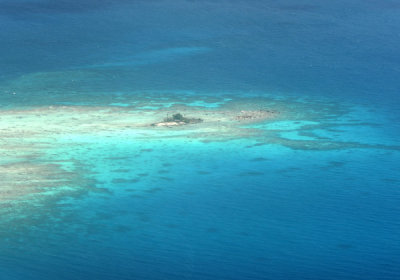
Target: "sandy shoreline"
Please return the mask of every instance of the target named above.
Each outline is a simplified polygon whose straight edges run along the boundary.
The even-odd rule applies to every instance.
[[[153,131],[161,127],[170,128],[175,125],[175,129],[189,130],[188,129],[199,132],[203,130],[218,130],[229,126],[233,134],[245,123],[252,123],[261,122],[278,117],[280,113],[270,110],[240,110],[226,109],[214,110],[185,107],[156,110],[133,110],[124,108],[106,107],[70,106],[51,106],[47,107],[19,110],[2,110],[0,113],[0,138],[8,142],[15,138],[26,140],[32,138],[53,137],[60,134],[77,133],[95,133],[137,129]],[[202,119],[202,123],[182,125],[171,124],[152,126],[155,123],[162,123],[166,117],[177,112],[181,113],[185,116]]]
[[[171,99],[164,101],[169,104],[156,109],[143,109],[142,103],[139,109],[134,106],[48,106],[0,110],[0,175],[3,179],[0,183],[0,203],[26,197],[66,186],[77,186],[77,188],[93,188],[93,184],[87,182],[82,167],[85,163],[82,159],[68,158],[64,164],[59,154],[63,151],[85,151],[92,148],[89,139],[93,139],[100,144],[108,139],[115,139],[115,145],[141,142],[146,143],[170,142],[175,140],[190,141],[194,140],[206,143],[216,141],[226,141],[240,139],[250,139],[249,144],[244,148],[272,144],[276,144],[293,149],[310,150],[325,150],[355,148],[381,148],[390,149],[391,147],[367,145],[355,142],[341,142],[332,138],[320,137],[313,130],[332,129],[337,121],[346,113],[344,109],[331,103],[324,103],[262,98],[243,98],[228,101],[214,108],[179,104],[171,105]],[[178,112],[187,119],[200,120],[193,123],[183,121],[171,122],[171,117]]]
[[[194,107],[180,105],[170,108],[155,110],[137,110],[122,107],[58,106],[37,107],[14,110],[10,109],[0,111],[0,159],[0,176],[2,180],[0,184],[0,202],[9,201],[43,192],[51,188],[56,188],[70,184],[76,175],[63,169],[60,165],[42,161],[49,147],[57,147],[57,139],[63,138],[73,135],[89,135],[101,137],[110,137],[117,136],[122,133],[133,135],[132,142],[136,138],[149,139],[169,138],[179,132],[179,137],[204,139],[210,137],[223,138],[228,136],[239,137],[243,132],[241,126],[247,123],[263,122],[277,117],[278,113],[271,110],[238,110],[234,108],[222,108],[214,109]],[[162,123],[166,117],[177,112],[192,118],[201,118],[203,122],[194,124],[178,124],[153,126],[154,123]],[[131,139],[125,138],[125,142]]]

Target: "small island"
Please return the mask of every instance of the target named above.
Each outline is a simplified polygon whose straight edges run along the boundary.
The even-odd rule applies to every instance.
[[[171,116],[173,117],[167,117],[161,122],[150,124],[153,126],[161,127],[165,126],[167,127],[184,125],[191,124],[195,124],[203,122],[203,119],[199,118],[189,118],[185,117],[180,113],[176,113]]]

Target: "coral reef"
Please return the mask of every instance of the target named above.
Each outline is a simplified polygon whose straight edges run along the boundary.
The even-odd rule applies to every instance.
[[[273,115],[279,114],[280,113],[276,111],[264,110],[242,110],[236,117],[235,115],[235,120],[242,121],[247,121],[261,119],[267,118],[272,116]]]

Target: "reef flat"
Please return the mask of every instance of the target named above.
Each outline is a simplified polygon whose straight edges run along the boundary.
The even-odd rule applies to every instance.
[[[67,190],[73,186],[78,189],[85,181],[82,177],[82,162],[76,159],[60,160],[60,155],[55,155],[49,152],[61,146],[64,139],[74,138],[66,145],[68,150],[79,149],[81,141],[86,135],[96,137],[100,142],[109,137],[118,137],[123,136],[125,142],[141,140],[169,139],[170,142],[175,138],[197,138],[203,141],[218,140],[246,137],[252,134],[250,129],[242,128],[243,124],[259,123],[277,118],[280,114],[258,109],[251,119],[242,120],[243,112],[237,109],[238,105],[233,102],[218,108],[208,108],[197,106],[189,106],[179,103],[163,108],[147,109],[155,103],[151,102],[134,107],[118,106],[90,106],[62,105],[56,106],[26,107],[0,110],[0,137],[1,141],[0,152],[0,175],[2,179],[0,183],[0,202],[18,201],[18,199],[33,199],[38,194],[48,193],[54,191]],[[190,123],[184,126],[174,127],[154,127],[152,124],[165,118],[177,111],[203,121],[194,124]],[[248,100],[239,107],[247,109],[253,106]]]
[[[357,122],[357,116],[352,116],[351,108],[331,102],[299,99],[256,97],[241,98],[229,97],[200,97],[161,95],[149,98],[144,95],[100,106],[76,105],[61,105],[3,108],[0,112],[0,175],[2,179],[0,183],[0,210],[10,213],[15,205],[30,202],[39,204],[51,197],[64,197],[80,195],[89,192],[109,192],[102,185],[90,162],[98,162],[97,158],[88,159],[86,155],[92,150],[98,150],[98,154],[93,156],[101,158],[105,152],[104,143],[115,140],[115,148],[126,145],[128,150],[150,151],[155,147],[177,143],[184,143],[189,147],[194,142],[204,143],[233,141],[247,139],[245,149],[265,145],[278,145],[293,149],[321,151],[354,148],[368,148],[399,149],[394,145],[355,142],[351,140],[338,139],[334,134],[345,126],[353,128],[370,124]],[[126,179],[114,178],[114,182],[133,182],[140,179]],[[153,148],[148,148],[144,143],[151,143]]]
[[[279,212],[278,217],[285,213],[286,201],[304,202],[310,209],[305,213],[318,213],[321,206],[320,197],[348,191],[352,188],[336,184],[335,176],[342,176],[344,182],[351,186],[354,178],[361,181],[358,172],[351,169],[353,161],[364,162],[366,157],[379,156],[385,160],[400,150],[396,141],[387,132],[376,120],[375,113],[368,108],[317,99],[270,97],[202,96],[189,94],[119,95],[114,93],[114,100],[102,100],[92,105],[61,102],[52,105],[8,106],[0,109],[0,226],[1,250],[7,258],[16,254],[27,256],[27,243],[31,254],[41,252],[39,248],[50,248],[48,254],[51,258],[63,251],[56,244],[69,244],[72,236],[74,243],[91,244],[96,248],[101,244],[109,244],[112,237],[122,241],[125,235],[130,237],[121,246],[139,240],[148,240],[151,246],[155,235],[158,244],[164,244],[168,233],[176,231],[177,240],[173,247],[182,245],[182,229],[196,228],[196,234],[219,234],[228,223],[237,224],[236,220],[243,212],[242,221],[251,222],[237,228],[239,243],[251,233],[247,229],[258,228],[260,214]],[[128,252],[138,252],[137,259],[141,260],[148,245]],[[325,184],[318,184],[320,178],[327,179],[319,173],[329,174],[333,179]],[[229,208],[227,222],[213,221],[213,215],[223,218]],[[255,216],[249,205],[258,204],[261,208]],[[307,183],[316,197],[304,192]],[[384,178],[396,184],[396,177]],[[172,121],[178,124],[153,125]],[[294,213],[304,213],[302,206]],[[295,218],[286,225],[291,227]],[[362,194],[354,193],[358,200]],[[370,185],[379,186],[376,181]],[[229,204],[233,197],[235,204]],[[353,198],[349,205],[354,205]]]

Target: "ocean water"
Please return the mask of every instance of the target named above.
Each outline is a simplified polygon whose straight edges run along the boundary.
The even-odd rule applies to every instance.
[[[400,16],[400,4],[393,0],[302,1],[284,0],[280,1],[98,0],[0,0],[0,279],[287,279],[400,279],[400,97]],[[204,118],[204,123],[167,128],[149,126],[177,111]],[[267,118],[239,121],[247,112],[268,112]]]

